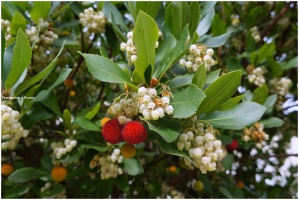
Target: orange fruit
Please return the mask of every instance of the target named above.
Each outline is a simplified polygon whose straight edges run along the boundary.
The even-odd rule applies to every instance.
[[[125,143],[121,148],[121,153],[124,158],[131,158],[135,156],[136,154],[136,149],[134,145],[133,144]]]
[[[242,181],[237,181],[236,184],[237,187],[241,189],[244,187],[244,182]]]
[[[102,117],[100,124],[101,122],[101,126],[104,126],[106,122],[107,122],[111,119],[108,117],[104,117],[103,119]]]
[[[65,87],[69,88],[73,88],[74,86],[74,81],[71,79],[66,79],[64,82]]]
[[[169,167],[169,171],[173,173],[177,171],[177,167],[173,165]]]
[[[10,164],[6,163],[2,165],[1,170],[2,174],[6,176],[10,175],[14,170],[14,167]]]
[[[70,96],[75,96],[76,94],[77,93],[73,90],[72,89],[69,93]]]
[[[68,172],[66,168],[61,166],[55,166],[52,170],[51,175],[52,179],[57,182],[61,182],[65,180],[67,176]]]

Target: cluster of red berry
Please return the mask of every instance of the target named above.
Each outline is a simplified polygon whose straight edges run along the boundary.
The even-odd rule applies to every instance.
[[[116,119],[112,119],[105,123],[105,124],[102,129],[102,135],[105,141],[114,144],[124,141],[131,144],[137,144],[143,142],[147,139],[148,134],[146,129],[143,125],[143,124],[137,121],[132,121],[128,122],[123,125],[119,123],[120,122]]]

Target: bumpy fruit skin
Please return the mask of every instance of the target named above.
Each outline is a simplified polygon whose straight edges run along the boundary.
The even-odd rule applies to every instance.
[[[121,148],[121,153],[124,158],[131,158],[135,156],[136,154],[136,149],[134,145],[133,144],[125,143]]]
[[[65,180],[67,176],[68,172],[67,169],[61,166],[55,166],[52,170],[51,175],[52,179],[56,182],[61,182]]]
[[[5,163],[6,164],[2,164],[1,171],[2,174],[6,176],[10,175],[14,170],[14,168],[11,164]]]
[[[106,117],[102,118],[100,123],[102,127],[107,123],[105,122],[107,122],[112,119],[108,118],[110,117]]]
[[[196,181],[193,187],[194,191],[200,192],[201,191],[204,189],[204,184],[200,181]]]
[[[232,143],[228,145],[226,145],[227,150],[231,152],[232,151],[237,149],[238,147],[238,141],[233,139]]]
[[[147,138],[148,134],[146,129],[145,128],[142,123],[135,121],[130,121],[125,124],[123,129],[122,132],[122,136],[124,140],[125,141],[131,144],[136,144],[144,142]]]
[[[73,88],[74,86],[74,81],[71,79],[66,79],[64,82],[65,87],[69,88]]]
[[[111,143],[111,144],[115,144],[123,141],[122,134],[123,125],[119,124],[118,120],[116,119],[112,119],[108,121],[107,121],[103,127],[102,130],[102,135],[105,141]]]

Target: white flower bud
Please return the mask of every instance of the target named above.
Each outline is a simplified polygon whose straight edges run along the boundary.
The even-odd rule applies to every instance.
[[[214,139],[214,135],[210,133],[206,133],[204,136],[204,140],[207,141],[213,141]]]
[[[185,65],[187,68],[191,68],[193,65],[194,64],[190,61],[187,61],[185,64]]]
[[[169,106],[165,107],[165,113],[168,115],[172,115],[174,111],[173,106],[171,105],[167,105]]]
[[[156,41],[155,46],[155,48],[158,48],[159,47],[159,43],[160,42]]]
[[[147,103],[151,101],[151,97],[148,95],[144,95],[142,101],[142,103]]]
[[[156,89],[152,88],[149,88],[148,91],[148,93],[152,98],[156,96],[157,94],[157,93]]]
[[[127,122],[126,118],[127,120],[126,116],[119,116],[118,118],[118,122],[121,124],[125,124]]]
[[[151,113],[151,115],[153,119],[153,120],[157,120],[158,119],[160,115],[159,111],[155,110],[154,109]]]
[[[207,151],[209,151],[213,150],[213,142],[212,142],[208,141],[210,142],[205,142],[204,146]]]
[[[71,146],[74,147],[77,145],[77,141],[76,140],[72,140],[70,143]]]
[[[188,151],[189,150],[191,146],[191,142],[187,141],[184,145],[186,151],[187,150]]]
[[[180,141],[185,143],[188,139],[188,138],[187,134],[183,133],[181,135],[180,133],[179,140]]]
[[[182,151],[184,147],[184,143],[180,142],[177,142],[177,147],[179,151]]]
[[[165,106],[168,106],[170,101],[171,100],[167,97],[162,97],[161,100],[162,100],[162,104]]]
[[[115,103],[117,104],[113,104],[115,105],[113,106],[115,111],[118,112],[120,111],[122,107],[121,106],[119,103]]]
[[[165,116],[164,113],[164,109],[160,107],[156,109],[159,113],[160,114],[160,118],[163,118]]]
[[[212,56],[214,53],[213,49],[210,48],[206,50],[206,55]]]
[[[133,31],[131,31],[127,33],[127,37],[128,39],[132,39],[133,37]]]
[[[193,149],[193,152],[196,158],[198,158],[202,157],[202,156],[204,153],[201,148],[200,148],[196,147],[198,148]]]
[[[196,53],[197,47],[195,44],[191,44],[193,45],[190,45],[189,50],[190,53]]]
[[[180,59],[179,62],[180,67],[181,66],[185,66],[186,62],[186,60],[184,59]]]
[[[222,144],[220,140],[216,140],[212,142],[214,143],[213,144],[216,149],[222,148],[221,147]]]
[[[193,140],[193,136],[194,136],[193,132],[189,131],[187,132],[186,133],[187,137],[188,135],[188,140],[191,141]]]
[[[147,89],[144,87],[140,87],[138,90],[138,94],[141,96],[145,95],[147,93]]]
[[[208,165],[211,161],[211,158],[206,156],[203,156],[201,159],[201,160],[204,165]]]
[[[142,113],[145,119],[147,120],[151,119],[151,112],[147,109],[146,109],[142,111]]]
[[[204,137],[202,136],[197,136],[195,140],[198,145],[202,145],[204,141]]]

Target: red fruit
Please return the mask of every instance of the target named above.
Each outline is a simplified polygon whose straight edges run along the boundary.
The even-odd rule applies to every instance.
[[[236,150],[238,147],[238,141],[233,139],[232,143],[228,145],[226,145],[227,150],[230,151]]]
[[[102,135],[105,141],[111,143],[111,144],[115,144],[123,141],[122,134],[123,125],[119,124],[118,120],[116,119],[112,119],[108,121],[107,121],[103,127],[102,130]]]
[[[142,123],[135,121],[130,121],[125,124],[123,129],[122,132],[122,136],[124,140],[125,141],[131,144],[137,144],[143,142],[147,139],[148,134],[146,129],[145,128]]]

